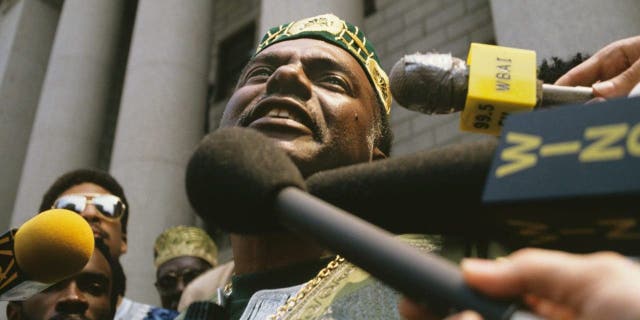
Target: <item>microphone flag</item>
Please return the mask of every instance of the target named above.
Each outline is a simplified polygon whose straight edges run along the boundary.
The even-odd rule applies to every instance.
[[[637,200],[640,195],[640,98],[622,98],[606,102],[586,105],[572,105],[564,107],[511,115],[506,121],[484,190],[482,201],[493,208],[509,233],[509,237],[512,242],[516,239],[529,245],[575,251],[617,250],[631,254],[640,254],[640,213],[638,209]]]
[[[23,300],[30,297],[36,292],[40,292],[53,284],[49,284],[26,279],[23,272],[19,268],[14,253],[14,237],[17,229],[13,229],[4,233],[0,238],[0,300]]]

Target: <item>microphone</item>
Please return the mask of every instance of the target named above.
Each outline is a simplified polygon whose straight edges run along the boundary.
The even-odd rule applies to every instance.
[[[465,106],[469,85],[469,68],[464,61],[449,54],[433,53],[417,53],[406,55],[395,63],[389,75],[391,92],[396,101],[405,108],[425,114],[447,114],[462,111]],[[561,104],[585,102],[593,98],[593,93],[591,87],[571,87],[546,84],[536,79],[536,85],[539,98],[539,107],[547,107]]]
[[[530,111],[534,108],[570,103],[584,102],[593,98],[592,89],[587,87],[567,87],[545,84],[537,80],[535,51],[472,43],[469,52],[467,63],[448,54],[433,53],[408,55],[399,60],[393,67],[389,76],[392,95],[400,105],[408,109],[428,114],[440,114],[461,111],[461,129],[467,131],[499,135],[505,118],[511,113],[523,111]]]
[[[219,130],[204,137],[191,157],[186,170],[186,186],[188,199],[196,212],[206,221],[229,232],[248,234],[270,232],[282,229],[272,216],[266,213],[273,207],[275,194],[285,186],[293,186],[305,190],[305,183],[297,168],[285,153],[271,146],[272,142],[258,132],[251,129],[229,128],[223,130]]]
[[[362,268],[377,278],[412,298],[422,300],[444,302],[456,308],[476,310],[487,319],[506,319],[527,316],[535,320],[533,315],[515,309],[512,305],[487,299],[465,285],[459,270],[450,262],[435,255],[422,253],[395,238],[391,234],[317,198],[303,191],[304,181],[300,173],[287,155],[266,137],[251,129],[235,128],[220,129],[206,137],[195,152],[187,167],[186,181],[188,198],[200,216],[206,221],[226,227],[226,231],[247,233],[265,231],[261,222],[267,222],[264,227],[271,231],[275,223],[279,223],[296,232],[310,236]],[[232,201],[232,211],[222,211],[217,200]]]
[[[413,154],[322,171],[308,177],[306,182],[309,193],[395,233],[429,233],[463,237],[470,240],[495,240],[513,250],[529,246],[583,253],[604,250],[614,250],[627,255],[639,255],[640,219],[636,213],[636,201],[640,193],[640,125],[640,97],[619,99],[600,104],[567,106],[544,111],[513,114],[504,128],[500,143],[491,138],[480,141],[446,146]]]
[[[47,288],[51,285],[81,271],[92,256],[95,242],[92,230],[88,223],[77,213],[63,209],[53,209],[42,212],[26,222],[17,229],[13,229],[0,236],[0,270],[5,277],[0,278],[0,300],[8,301],[25,300]]]
[[[450,145],[431,150],[425,150],[413,154],[333,169],[319,172],[308,177],[306,182],[309,193],[394,233],[430,233],[485,238],[489,235],[495,236],[498,232],[496,223],[491,218],[491,214],[482,204],[482,194],[485,183],[497,145],[497,139],[489,138],[479,141]]]

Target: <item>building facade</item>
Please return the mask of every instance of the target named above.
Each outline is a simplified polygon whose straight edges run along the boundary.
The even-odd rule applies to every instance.
[[[471,41],[537,50],[539,60],[555,56],[565,58],[577,52],[590,53],[615,40],[640,33],[640,3],[633,0],[600,1],[596,0],[557,1],[545,0],[319,0],[305,1],[283,0],[1,0],[0,5],[0,210],[0,225],[3,230],[18,226],[36,213],[42,195],[50,184],[63,172],[82,167],[106,169],[121,182],[130,201],[131,211],[128,236],[129,252],[122,258],[128,279],[127,296],[138,301],[160,304],[154,287],[153,240],[164,228],[179,224],[200,224],[186,198],[184,183],[186,163],[199,140],[208,132],[215,129],[238,73],[254,49],[258,39],[268,27],[306,16],[332,12],[362,27],[376,48],[384,69],[389,71],[404,54],[433,51],[450,52],[455,56],[465,58]],[[395,135],[392,157],[457,142],[485,138],[480,135],[460,132],[458,114],[429,116],[406,110],[394,103],[391,118]],[[223,250],[221,260],[230,259],[229,250]],[[224,236],[217,238],[224,248]]]

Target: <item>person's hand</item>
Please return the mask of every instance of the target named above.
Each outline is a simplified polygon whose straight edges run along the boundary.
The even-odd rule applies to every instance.
[[[619,40],[608,45],[601,49],[588,59],[572,69],[557,80],[555,84],[566,86],[592,86],[595,97],[608,98],[627,96],[631,91],[634,86],[640,82],[640,36],[636,36]]]
[[[507,258],[494,261],[475,259],[464,259],[461,265],[463,276],[468,285],[490,297],[499,298],[520,298],[533,312],[550,319],[640,319],[640,265],[616,253],[604,252],[585,255],[576,255],[555,251],[536,249],[523,249],[512,254]],[[434,319],[427,309],[404,299],[399,305],[400,313],[408,319]],[[465,312],[449,319],[480,319],[476,313]]]

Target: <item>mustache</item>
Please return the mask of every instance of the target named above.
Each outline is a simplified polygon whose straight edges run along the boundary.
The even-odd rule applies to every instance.
[[[306,107],[306,102],[302,100],[294,95],[287,95],[287,97],[293,99],[300,105],[305,109],[309,116],[304,118],[310,122],[308,123],[302,123],[308,126],[313,133],[313,138],[317,141],[321,141],[326,134],[325,130],[319,125],[316,114],[313,110]],[[255,103],[252,107],[244,110],[240,115],[236,124],[242,127],[247,127],[250,121],[255,115],[258,109],[257,107],[262,103],[262,101],[275,95],[263,94]]]
[[[110,239],[110,235],[106,232],[96,223],[90,223],[91,227],[94,234],[94,237],[99,238],[104,240],[108,240]]]

